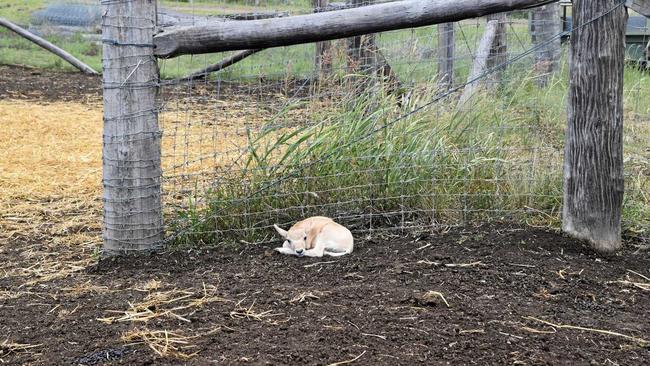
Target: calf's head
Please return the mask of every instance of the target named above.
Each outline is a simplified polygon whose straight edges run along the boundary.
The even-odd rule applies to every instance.
[[[276,225],[274,225],[275,230],[284,238],[286,239],[283,246],[289,246],[300,256],[304,255],[304,251],[310,249],[310,242],[308,239],[309,227],[304,226],[302,227],[297,227],[295,226],[286,231]]]

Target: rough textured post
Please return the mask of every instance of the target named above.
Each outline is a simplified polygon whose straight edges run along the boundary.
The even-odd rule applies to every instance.
[[[488,69],[492,69],[500,65],[504,65],[504,66],[495,72],[491,78],[490,85],[492,87],[496,87],[501,80],[503,70],[505,69],[505,64],[507,60],[507,36],[506,31],[507,21],[507,17],[506,13],[497,13],[486,16],[486,20],[489,21],[494,20],[498,22],[494,41],[487,62]]]
[[[596,250],[603,252],[613,252],[621,247],[621,211],[624,189],[622,140],[623,114],[623,82],[626,11],[619,0],[573,0],[574,30],[571,35],[570,78],[568,101],[568,124],[566,138],[564,164],[564,187],[563,230],[572,236],[589,241]],[[583,27],[580,26],[617,6],[616,10]]]
[[[536,8],[531,11],[531,21],[530,28],[533,47],[546,42],[546,45],[538,49],[535,53],[535,63],[534,68],[537,75],[536,82],[539,87],[545,87],[550,77],[558,66],[561,53],[561,41],[559,36],[554,41],[549,41],[560,32],[562,27],[559,11],[559,3],[554,3]]]
[[[315,55],[315,71],[317,76],[325,75],[330,73],[332,68],[332,53],[331,55],[332,42],[328,40],[324,41],[315,43],[316,50]],[[315,12],[320,12],[328,6],[329,0],[312,0]]]
[[[438,34],[438,78],[440,87],[444,91],[448,90],[453,85],[454,79],[454,60],[455,46],[454,23],[444,23],[437,26]]]
[[[366,34],[361,36],[353,37],[348,39],[348,51],[347,60],[349,73],[366,73],[372,70],[376,64],[376,59],[374,49],[377,49],[375,42],[375,34]],[[357,7],[374,4],[374,0],[347,0],[347,4],[352,7]]]
[[[161,133],[159,129],[157,103],[159,73],[152,46],[155,29],[156,9],[156,0],[111,0],[102,2],[103,22],[102,26],[103,50],[104,124],[103,162],[104,208],[104,254],[109,255],[131,251],[150,250],[158,248],[163,239],[163,230],[161,198]]]
[[[482,83],[482,80],[474,80],[481,76],[486,70],[487,62],[496,34],[498,22],[494,20],[487,22],[485,31],[480,41],[472,67],[470,74],[468,77],[466,85],[460,98],[457,105],[457,109],[461,110],[465,110],[470,107],[467,102],[469,101],[479,88]]]

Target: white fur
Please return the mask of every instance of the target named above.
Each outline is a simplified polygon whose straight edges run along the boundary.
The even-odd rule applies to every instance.
[[[348,254],[353,251],[354,240],[352,234],[348,229],[329,218],[316,216],[308,218],[297,223],[287,231],[282,229],[276,225],[274,225],[275,230],[286,240],[281,247],[275,248],[280,254],[314,257],[321,257],[325,255],[336,257]]]

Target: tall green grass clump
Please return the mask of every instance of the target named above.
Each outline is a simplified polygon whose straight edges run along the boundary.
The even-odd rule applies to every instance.
[[[370,90],[335,107],[324,109],[313,117],[319,124],[291,129],[268,128],[249,135],[247,152],[237,167],[223,177],[188,210],[183,210],[174,223],[179,243],[258,242],[271,239],[273,234],[269,228],[273,223],[288,224],[302,217],[317,215],[332,216],[357,231],[385,228],[421,227],[435,223],[453,224],[497,218],[522,219],[534,216],[547,222],[556,221],[561,193],[560,157],[556,148],[546,145],[516,108],[503,109],[507,93],[482,94],[470,112],[456,113],[451,99],[445,98],[427,108],[411,113],[416,106],[435,99],[439,91],[432,88],[419,93],[419,97],[398,107],[394,96],[385,95],[377,87]]]

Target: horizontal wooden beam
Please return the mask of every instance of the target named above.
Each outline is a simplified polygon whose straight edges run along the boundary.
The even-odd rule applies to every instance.
[[[155,55],[164,59],[186,54],[198,54],[237,50],[268,48],[329,40],[356,36],[370,33],[417,27],[449,22],[454,22],[490,14],[534,7],[551,3],[558,0],[406,0],[334,11],[279,18],[245,21],[217,21],[202,25],[174,27],[168,28],[154,37]]]

